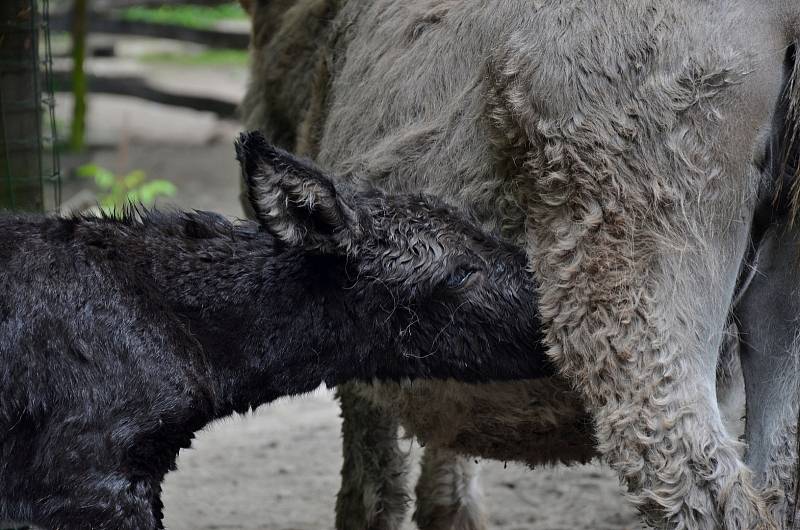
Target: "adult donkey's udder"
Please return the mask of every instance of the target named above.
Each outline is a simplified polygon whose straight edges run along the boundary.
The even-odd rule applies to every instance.
[[[450,381],[444,382],[419,381],[401,384],[358,385],[359,393],[397,417],[408,432],[416,436],[427,446],[455,451],[466,455],[508,461],[519,461],[532,466],[551,463],[584,463],[596,456],[591,420],[578,396],[559,377],[525,382],[482,384],[463,384]]]

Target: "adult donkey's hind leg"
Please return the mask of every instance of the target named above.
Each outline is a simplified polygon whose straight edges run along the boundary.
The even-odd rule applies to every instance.
[[[339,386],[337,393],[341,404],[343,423],[343,452],[342,485],[337,497],[336,514],[336,530],[399,530],[404,520],[408,501],[408,495],[406,486],[407,458],[398,445],[398,420],[376,407],[358,393],[352,384]]]
[[[473,459],[447,450],[426,448],[421,461],[421,473],[416,488],[417,503],[413,519],[421,530],[485,530],[487,526],[486,516],[483,510],[479,476],[480,465]]]
[[[800,386],[800,269],[797,252],[800,247],[800,230],[786,226],[775,226],[766,232],[753,266],[755,270],[751,281],[735,310],[740,325],[742,363],[747,393],[746,437],[747,445],[746,460],[756,474],[757,483],[776,495],[778,500],[777,505],[785,510],[792,500],[796,479],[796,427]]]

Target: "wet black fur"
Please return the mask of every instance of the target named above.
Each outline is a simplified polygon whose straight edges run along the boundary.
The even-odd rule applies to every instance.
[[[195,432],[216,418],[253,408],[278,398],[353,379],[427,377],[479,381],[530,378],[552,373],[540,347],[533,289],[523,253],[482,234],[464,220],[452,230],[467,232],[474,249],[443,261],[409,283],[398,277],[366,279],[364,271],[381,271],[380,254],[357,250],[368,243],[351,238],[347,252],[314,251],[284,243],[255,222],[234,224],[215,214],[138,212],[123,219],[0,215],[0,520],[29,521],[48,529],[143,530],[161,528],[161,481],[174,466],[179,449],[189,446]],[[447,288],[448,274],[465,263],[474,268],[478,278],[467,287]],[[431,206],[422,198],[397,198],[397,205],[413,204],[439,218],[458,220],[458,215],[440,205]],[[363,239],[385,237],[361,211],[359,233]],[[372,196],[369,200],[391,205],[394,198]]]

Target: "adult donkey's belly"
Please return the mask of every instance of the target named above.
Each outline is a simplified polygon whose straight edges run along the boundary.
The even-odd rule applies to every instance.
[[[507,238],[523,245],[526,217],[524,186],[518,181],[514,166],[515,141],[502,128],[502,118],[492,107],[492,89],[487,60],[499,39],[505,39],[530,3],[511,1],[482,6],[474,2],[395,2],[387,0],[369,3],[349,2],[340,14],[340,27],[349,29],[337,39],[328,103],[317,159],[321,163],[353,178],[365,178],[387,190],[431,193],[473,210],[485,225],[499,230]],[[477,456],[530,463],[586,461],[594,455],[591,421],[579,399],[564,379],[550,379],[498,384],[471,385],[448,382],[418,382],[407,385],[362,385],[359,392],[401,418],[405,428],[427,444]]]
[[[576,395],[560,379],[472,385],[449,382],[420,381],[403,385],[394,384],[358,385],[358,391],[373,402],[400,418],[405,429],[416,436],[425,445],[453,450],[463,454],[507,461],[520,461],[532,465],[555,462],[585,462],[595,455],[591,422]]]

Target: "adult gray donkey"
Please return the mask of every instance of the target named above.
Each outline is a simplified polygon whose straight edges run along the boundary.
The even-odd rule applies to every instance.
[[[598,454],[614,469],[647,522],[660,528],[725,529],[778,528],[793,490],[797,395],[799,227],[791,222],[797,208],[800,117],[800,2],[793,0],[614,0],[595,2],[572,0],[370,0],[259,0],[254,6],[253,76],[244,107],[248,127],[261,127],[275,139],[358,183],[362,179],[395,191],[426,191],[473,210],[484,223],[527,248],[539,284],[540,306],[550,353],[564,377],[517,384],[475,385],[435,383],[343,389],[345,462],[337,516],[339,530],[400,528],[406,502],[404,459],[396,444],[398,422],[426,443],[415,520],[424,530],[484,528],[475,499],[475,467],[461,454],[517,460],[532,464],[585,461]],[[715,379],[722,338],[735,319],[747,393],[746,456],[721,422]]]

